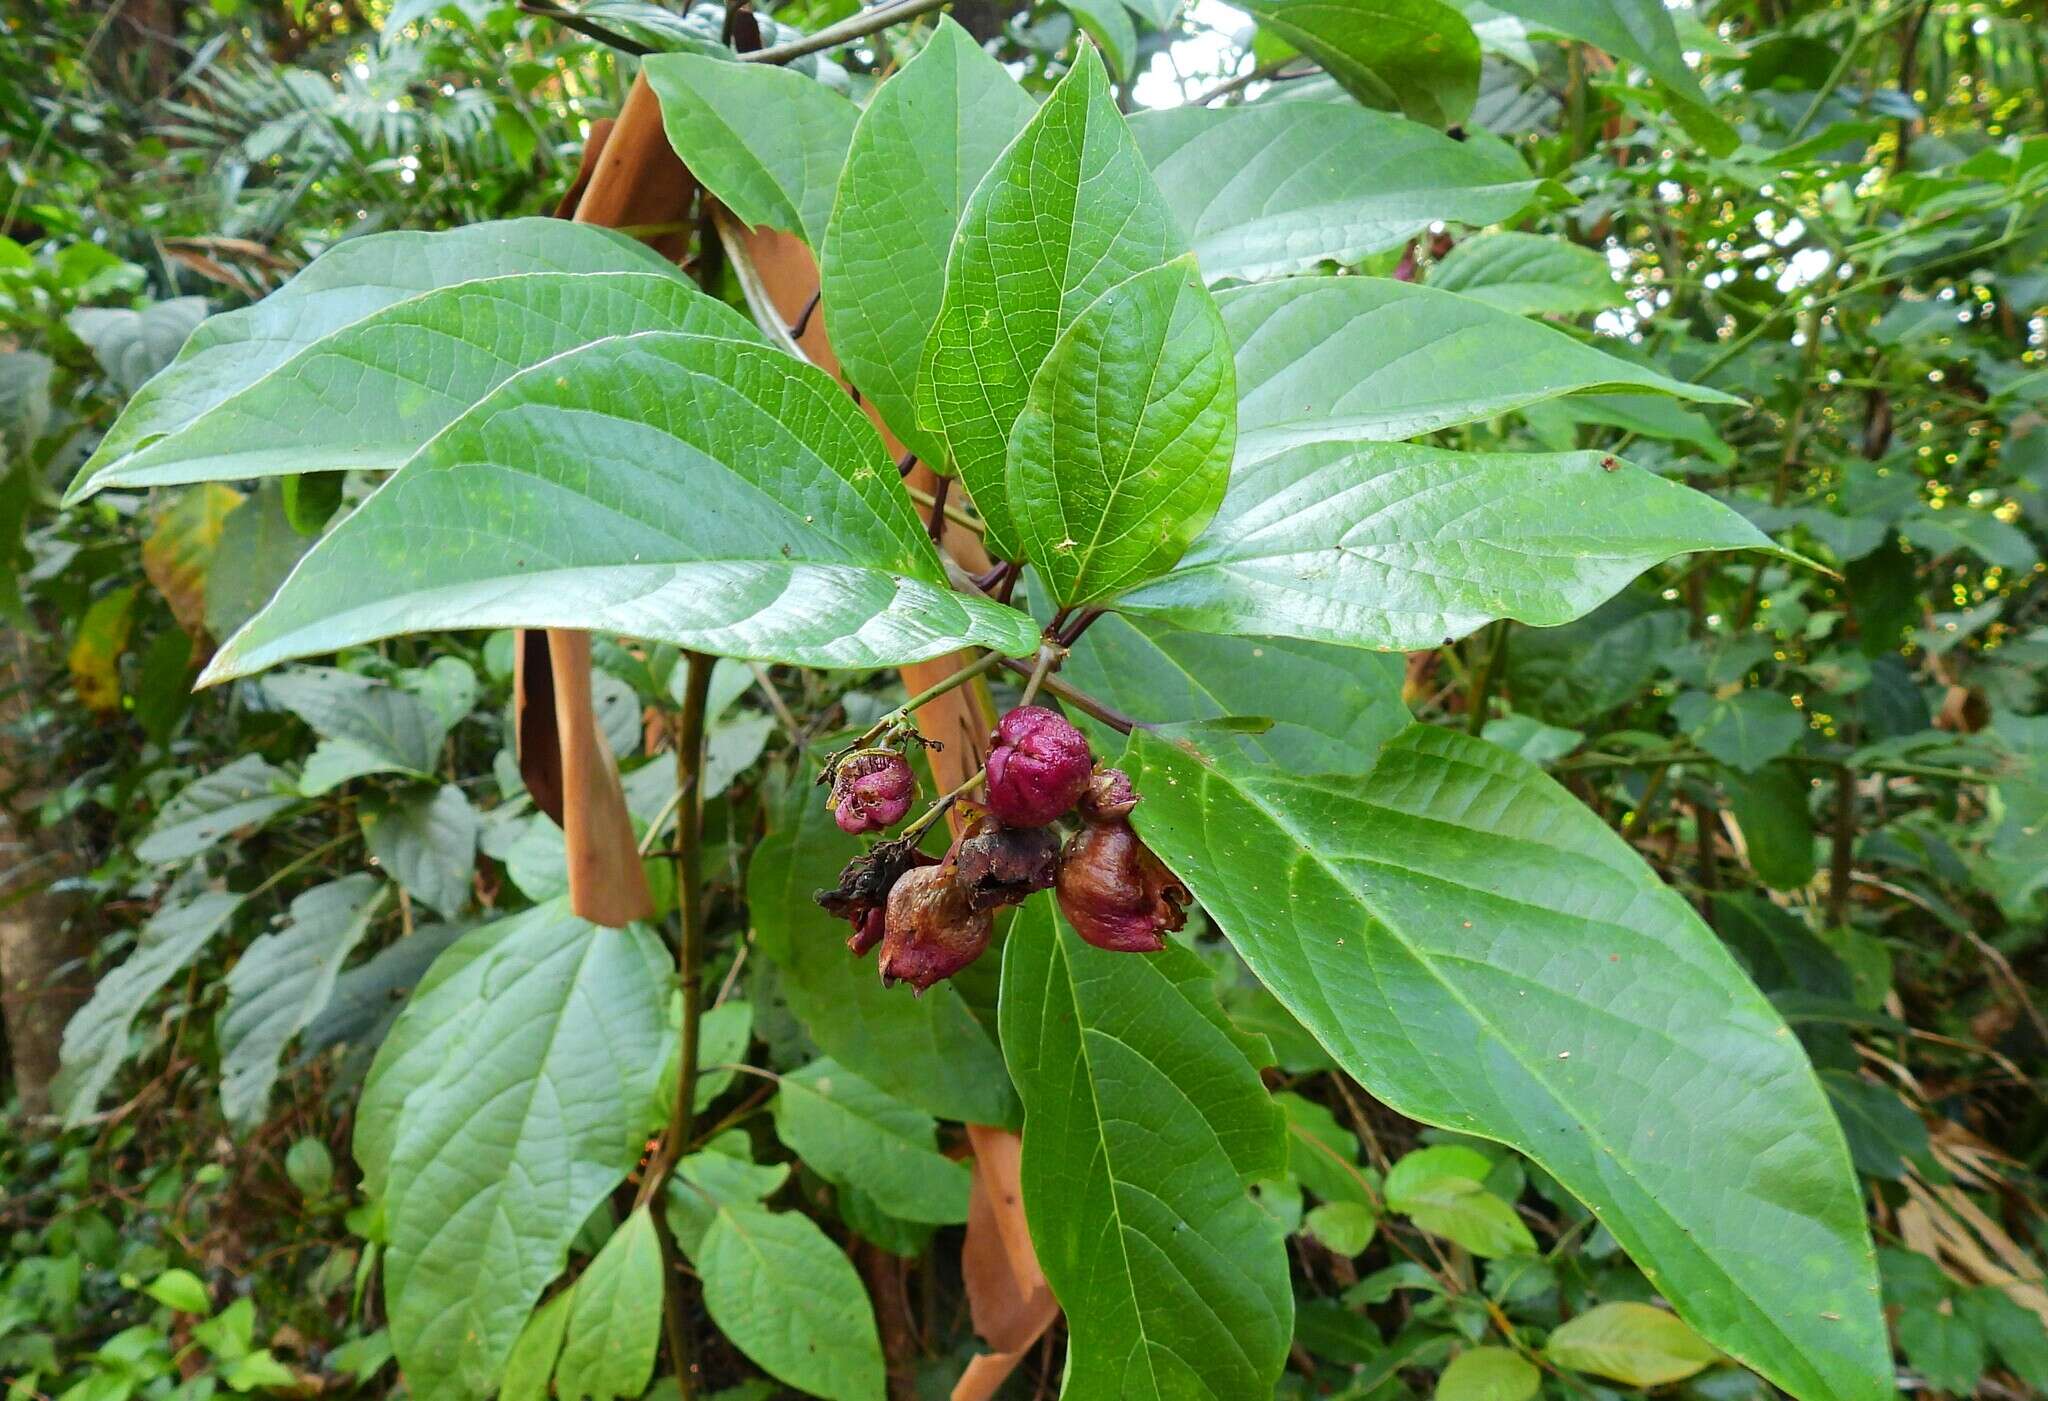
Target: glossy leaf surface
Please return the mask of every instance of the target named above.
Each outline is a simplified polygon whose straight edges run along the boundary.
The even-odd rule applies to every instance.
[[[1005,484],[1005,445],[1041,365],[1062,331],[1108,288],[1185,251],[1181,236],[1108,89],[1107,76],[1093,46],[1085,46],[1074,67],[990,169],[967,203],[948,261],[941,308],[923,355],[917,388],[919,421],[945,438],[949,455],[988,525],[991,547],[999,554],[1017,536]]]
[[[1601,454],[1463,454],[1415,445],[1338,445],[1293,447],[1237,467],[1218,517],[1171,573],[1122,596],[1116,607],[1203,631],[1280,636],[1389,650],[1414,650],[1442,644],[1502,616],[1543,627],[1562,624],[1596,607],[1649,567],[1689,550],[1770,548],[1770,542],[1741,516],[1708,496]]]
[[[1567,394],[1615,390],[1659,393],[1711,403],[1737,402],[1719,391],[1687,385],[1603,352],[1556,329],[1453,294],[1384,278],[1299,278],[1223,291],[1217,301],[1237,350],[1240,461],[1298,442],[1398,440],[1485,418]]]
[[[1060,605],[1092,602],[1167,570],[1200,532],[1223,499],[1235,437],[1235,391],[1230,350],[1220,318],[1191,261],[1179,260],[1132,277],[1107,291],[1066,327],[1038,372],[1025,405],[1010,431],[1006,491],[1022,547]]]
[[[848,375],[875,406],[896,436],[925,462],[944,466],[944,440],[915,422],[916,383],[924,345],[944,298],[947,257],[968,199],[995,160],[1037,109],[1029,96],[956,22],[942,17],[930,41],[903,69],[883,84],[859,115],[821,252],[822,306],[831,343]]]
[[[1027,1219],[1040,1264],[1067,1314],[1070,1333],[1066,1398],[1147,1398],[1264,1395],[1277,1381],[1291,1336],[1292,1301],[1280,1228],[1246,1193],[1249,1182],[1285,1172],[1286,1148],[1280,1115],[1242,1051],[1199,1008],[1174,976],[1195,960],[1183,948],[1146,956],[1102,952],[1082,942],[1042,897],[1020,910],[1005,944],[1001,1012],[1003,1046],[1025,1106],[1022,1181]]]
[[[1695,913],[1594,816],[1528,763],[1466,736],[1419,725],[1388,745],[1369,775],[1307,777],[1221,753],[1209,758],[1140,732],[1126,761],[1146,799],[1133,815],[1143,837],[1185,881],[1261,979],[1343,1065],[1380,1099],[1410,1117],[1510,1144],[1547,1170],[1596,1212],[1658,1289],[1709,1341],[1802,1397],[1871,1401],[1890,1393],[1891,1377],[1861,1196],[1839,1128],[1797,1041]]]
[[[1326,261],[1347,264],[1400,244],[1438,221],[1485,225],[1513,217],[1530,203],[1541,184],[1519,160],[1495,147],[1463,144],[1411,121],[1349,105],[1300,102],[1209,108],[1189,106],[1138,113],[1129,123],[1158,186],[1211,282],[1228,277],[1251,280],[1310,271]]]
[[[600,342],[510,380],[435,440],[307,555],[272,603],[219,651],[203,679],[217,681],[285,660],[391,635],[439,628],[570,627],[669,642],[707,652],[816,666],[881,666],[919,660],[974,643],[1021,655],[1035,647],[1036,632],[1025,615],[950,591],[935,552],[870,424],[824,373],[757,344],[658,332]]]

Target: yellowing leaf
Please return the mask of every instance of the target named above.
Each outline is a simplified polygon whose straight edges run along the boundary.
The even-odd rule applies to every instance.
[[[1439,1379],[1434,1395],[1437,1401],[1526,1401],[1538,1393],[1542,1375],[1534,1365],[1513,1351],[1503,1347],[1478,1347],[1460,1353],[1445,1369]]]
[[[68,656],[68,668],[80,703],[95,714],[107,714],[119,708],[120,696],[118,661],[127,644],[132,627],[134,603],[139,586],[128,585],[96,600],[82,617]]]
[[[1551,1333],[1543,1353],[1556,1365],[1640,1387],[1658,1386],[1690,1377],[1718,1359],[1719,1354],[1674,1313],[1635,1301],[1603,1303],[1576,1317]]]
[[[241,492],[219,483],[209,482],[178,494],[170,505],[160,509],[153,518],[153,531],[141,547],[144,570],[151,583],[164,596],[180,626],[197,638],[205,633],[207,579],[227,515],[244,500]]]

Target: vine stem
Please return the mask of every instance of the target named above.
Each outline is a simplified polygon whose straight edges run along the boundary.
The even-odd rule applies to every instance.
[[[1150,723],[1137,720],[1054,675],[1047,675],[1043,680],[1043,688],[1078,709],[1127,736],[1134,730],[1155,728]],[[1020,661],[1007,657],[999,659],[1004,668],[1027,678],[1033,674],[1033,669]]]
[[[676,756],[679,802],[674,860],[678,911],[677,956],[682,999],[682,1022],[676,1091],[659,1156],[644,1179],[639,1196],[643,1203],[660,1196],[690,1141],[694,1115],[694,1089],[700,1050],[704,924],[701,859],[703,804],[698,780],[702,767],[705,715],[713,660],[707,654],[687,653],[686,687],[677,727]],[[690,1401],[694,1394],[690,1321],[678,1286],[680,1255],[662,1212],[653,1214],[668,1267],[664,1273],[663,1320],[681,1401]]]
[[[736,56],[740,62],[778,64],[859,38],[938,9],[950,0],[897,0],[876,6],[815,32],[784,43]]]
[[[1064,649],[1053,642],[1048,641],[1040,646],[1035,666],[1030,675],[1020,701],[1020,706],[1030,706],[1034,701],[1038,693],[1064,656]]]
[[[989,652],[974,662],[952,673],[885,714],[872,725],[848,748],[854,749],[867,747],[895,726],[910,722],[918,710],[937,699],[993,669],[1005,660],[1000,653]],[[827,781],[827,776],[821,776],[820,783]]]

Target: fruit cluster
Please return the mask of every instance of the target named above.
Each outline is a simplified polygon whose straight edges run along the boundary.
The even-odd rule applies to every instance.
[[[1061,715],[1040,706],[1021,706],[1004,714],[991,738],[979,816],[962,831],[941,860],[915,850],[922,822],[901,838],[880,843],[844,867],[836,888],[815,895],[821,907],[853,924],[848,946],[858,955],[880,945],[878,964],[884,983],[907,982],[920,991],[972,964],[989,944],[995,911],[1045,889],[1055,889],[1061,910],[1081,937],[1100,948],[1121,952],[1157,952],[1165,947],[1164,933],[1182,928],[1190,893],[1138,839],[1127,818],[1140,799],[1122,770],[1097,769],[1085,737]],[[862,749],[846,756],[833,769],[830,806],[841,829],[857,834],[886,828],[907,814],[917,785],[905,758],[889,749]],[[1071,816],[1078,827],[1063,840],[1055,824]]]

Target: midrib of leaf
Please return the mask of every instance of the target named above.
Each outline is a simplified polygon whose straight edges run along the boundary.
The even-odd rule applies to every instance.
[[[1095,1133],[1101,1156],[1110,1177],[1111,1212],[1125,1277],[1130,1285],[1136,1324],[1155,1396],[1164,1396],[1152,1354],[1153,1339],[1145,1329],[1146,1314],[1142,1306],[1143,1296],[1128,1246],[1121,1193],[1125,1189],[1144,1191],[1117,1175],[1108,1139],[1101,1127],[1107,1122],[1100,1096],[1090,1042],[1092,1036],[1114,1042],[1138,1059],[1152,1066],[1174,1089],[1187,1109],[1202,1121],[1225,1161],[1231,1161],[1229,1150],[1216,1135],[1205,1114],[1187,1096],[1171,1073],[1128,1041],[1086,1022],[1064,943],[1065,933],[1055,928],[1051,942],[1073,1012],[1080,1056],[1086,1069]],[[1257,1368],[1238,1343],[1235,1331],[1211,1309],[1218,1335],[1229,1340],[1249,1373],[1256,1374]],[[1199,1377],[1203,1370],[1190,1359],[1182,1358]],[[1171,1252],[1159,1249],[1162,1262],[1171,1263]],[[1168,1205],[1164,1198],[1148,1192],[1163,1207]],[[1175,1217],[1193,1228],[1176,1210]],[[1190,1288],[1189,1292],[1200,1298],[1198,1290]],[[1232,1161],[1233,1175],[1238,1170]]]
[[[1522,1056],[1494,1018],[1488,1016],[1445,975],[1436,961],[1400,931],[1400,926],[1388,919],[1368,896],[1362,886],[1345,880],[1340,872],[1317,855],[1319,838],[1300,830],[1263,801],[1252,788],[1229,783],[1204,761],[1201,766],[1205,791],[1211,783],[1223,783],[1253,805],[1274,825],[1293,839],[1299,850],[1295,862],[1306,861],[1318,868],[1340,890],[1366,910],[1376,924],[1397,942],[1461,1008],[1492,1035],[1496,1045],[1508,1053],[1528,1074],[1548,1092],[1553,1103],[1565,1112],[1604,1153],[1608,1161],[1625,1173],[1642,1197],[1674,1231],[1690,1241],[1692,1234],[1643,1183],[1630,1162],[1583,1116],[1570,1109],[1568,1100],[1560,1095],[1549,1077],[1539,1069],[1539,1064]],[[1790,1355],[1804,1357],[1803,1347],[1783,1330],[1776,1317],[1754,1305],[1745,1288],[1722,1268],[1716,1256],[1696,1245],[1692,1249],[1695,1260],[1702,1262],[1729,1286],[1729,1297],[1743,1301],[1744,1312],[1765,1324],[1785,1345]],[[1512,1144],[1474,1123],[1457,1126],[1459,1131],[1506,1144],[1550,1172],[1551,1167],[1540,1147]],[[1431,822],[1448,828],[1453,825],[1372,802],[1361,787],[1341,789],[1343,796],[1404,820]],[[1443,876],[1390,862],[1373,863],[1426,880],[1461,885]],[[1295,945],[1304,966],[1314,966],[1305,945],[1300,942],[1298,922],[1291,920],[1287,924],[1295,939]],[[1342,1020],[1322,995],[1320,984],[1314,984],[1315,994],[1329,1020],[1336,1025]],[[1634,1263],[1661,1289],[1654,1263],[1638,1260]],[[1456,757],[1439,752],[1430,757],[1486,773]],[[1825,1095],[1809,1064],[1804,1071],[1816,1095]],[[1342,1062],[1344,1057],[1311,1026],[1310,1033]],[[1581,1201],[1603,1225],[1608,1223],[1600,1208],[1590,1201]],[[1846,1169],[1846,1150],[1837,1134],[1834,1146],[1845,1161],[1838,1166]],[[1564,855],[1587,859],[1588,853],[1569,852],[1545,846],[1546,850],[1558,851]],[[1413,1117],[1422,1118],[1389,1099],[1390,1106]],[[1480,892],[1514,904],[1526,904],[1491,892]],[[1298,787],[1317,787],[1306,780],[1298,780]],[[1598,1011],[1589,1002],[1581,1004],[1589,1010]],[[1659,896],[1668,895],[1668,889],[1659,887]],[[1741,1355],[1730,1350],[1730,1355],[1742,1362]],[[1382,1001],[1394,1005],[1382,994]],[[1609,923],[1608,928],[1623,929]],[[1687,1290],[1689,1296],[1699,1291]],[[1452,1094],[1454,1100],[1463,1096]]]

